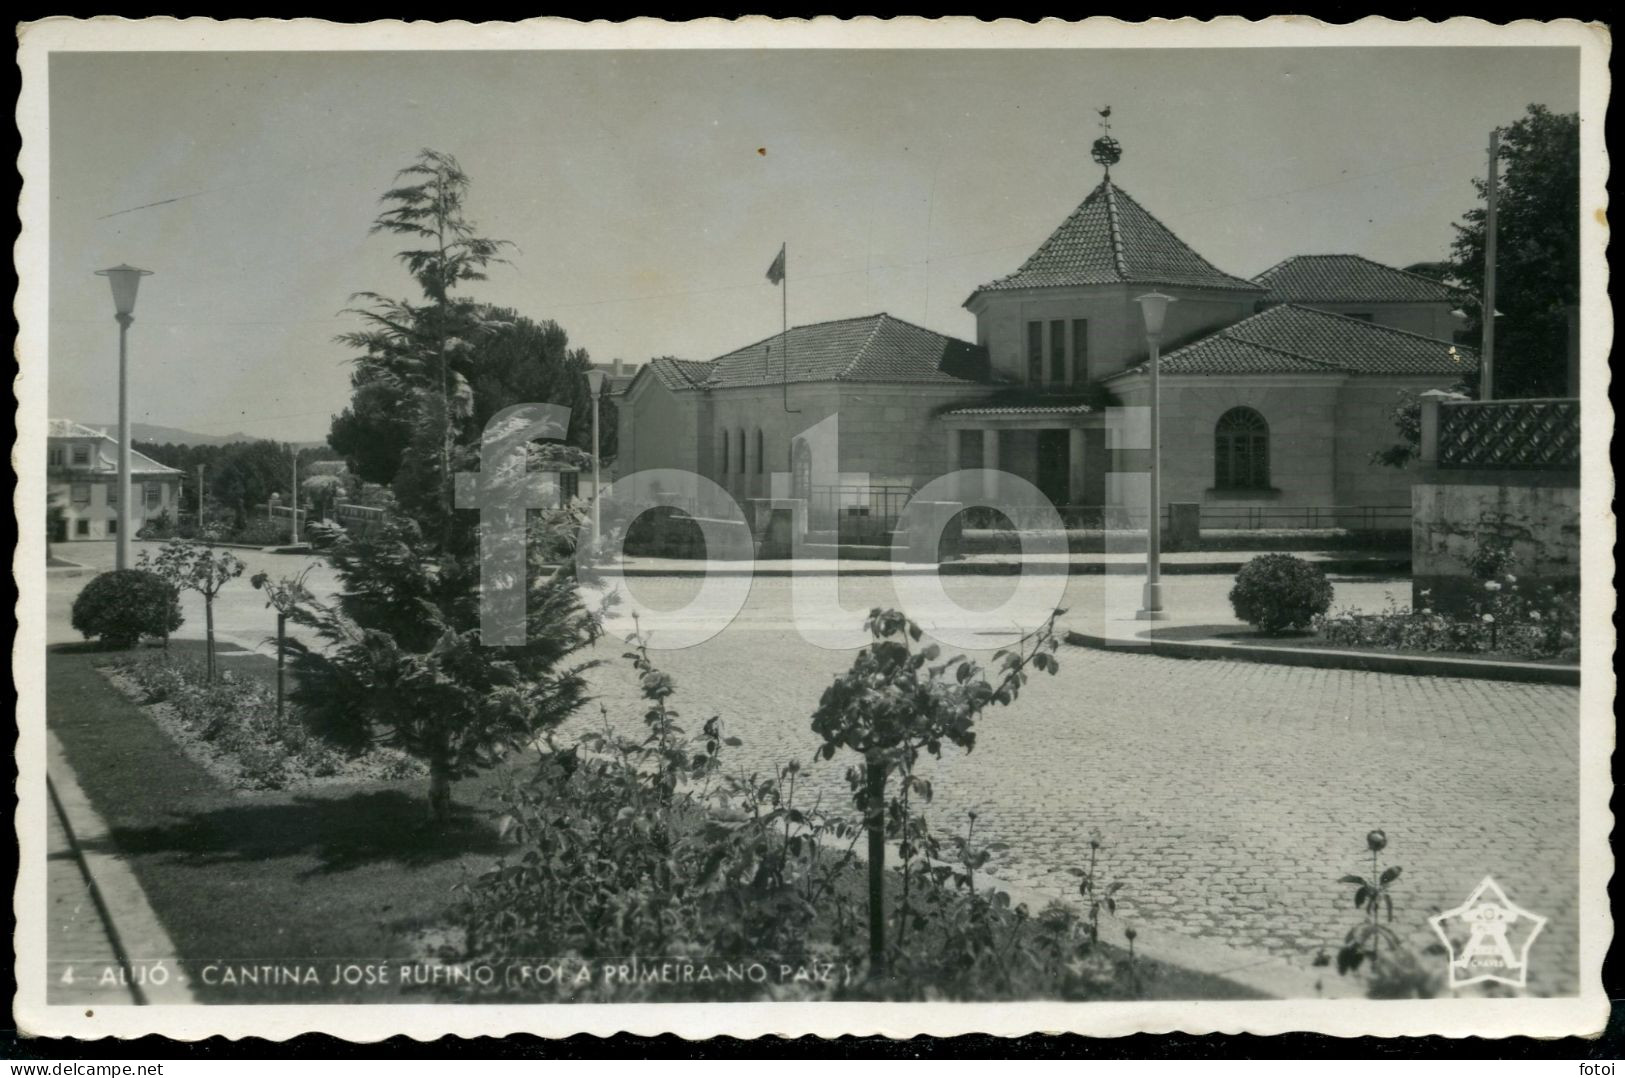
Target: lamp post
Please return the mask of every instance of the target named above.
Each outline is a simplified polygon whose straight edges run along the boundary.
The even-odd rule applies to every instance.
[[[1167,305],[1175,301],[1173,297],[1154,292],[1136,298],[1141,308],[1149,350],[1150,388],[1150,451],[1147,567],[1142,606],[1136,617],[1143,620],[1161,620],[1167,617],[1162,602],[1160,575],[1160,360],[1159,347]]]
[[[599,418],[600,399],[607,372],[594,368],[590,368],[585,372],[591,397],[592,419],[592,452],[593,474],[592,534],[595,551],[600,537],[600,452]]]
[[[131,437],[128,406],[127,333],[131,324],[140,278],[152,272],[124,264],[95,273],[109,279],[115,306],[115,318],[119,326],[118,422],[119,428],[118,459],[118,514],[116,540],[116,568],[121,570],[129,567],[131,524],[134,516],[131,500]]]

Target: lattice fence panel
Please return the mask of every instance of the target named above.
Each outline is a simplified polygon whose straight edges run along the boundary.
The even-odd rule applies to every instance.
[[[1439,408],[1439,465],[1454,468],[1505,468],[1578,469],[1580,457],[1580,406],[1578,400],[1523,400],[1507,401],[1443,403]]]

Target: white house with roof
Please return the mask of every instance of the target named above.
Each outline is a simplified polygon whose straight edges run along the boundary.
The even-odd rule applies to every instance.
[[[118,496],[118,442],[106,432],[69,420],[49,420],[47,458],[48,504],[60,508],[51,542],[114,539],[124,518],[136,533],[148,520],[167,512],[172,518],[177,511],[182,473],[132,449],[131,456],[132,503],[127,514],[121,512]]]
[[[1326,523],[1348,523],[1366,509],[1409,506],[1409,474],[1370,463],[1372,454],[1397,440],[1391,413],[1406,393],[1451,386],[1477,365],[1476,353],[1450,341],[1462,295],[1438,282],[1353,255],[1300,256],[1249,280],[1226,273],[1195,252],[1113,181],[1108,170],[1101,182],[1017,270],[977,288],[964,304],[977,320],[976,341],[961,341],[883,314],[797,327],[706,362],[658,359],[642,367],[619,397],[621,474],[652,468],[686,468],[714,480],[738,500],[768,496],[773,472],[789,473],[798,498],[823,485],[844,486],[855,480],[913,489],[955,468],[989,468],[1023,477],[1055,505],[1097,509],[1106,503],[1109,472],[1144,470],[1146,455],[1113,442],[1111,406],[1148,404],[1147,347],[1137,296],[1153,290],[1172,296],[1162,337],[1162,491],[1165,502],[1197,503],[1217,517],[1292,508],[1357,510]],[[840,455],[834,475],[810,476],[800,434],[831,415],[839,415]]]

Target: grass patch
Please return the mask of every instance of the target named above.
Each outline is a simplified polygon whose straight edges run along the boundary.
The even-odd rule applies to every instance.
[[[454,899],[452,888],[514,848],[502,845],[484,808],[509,771],[527,766],[525,756],[456,788],[460,807],[450,824],[437,828],[428,823],[423,781],[357,783],[292,794],[234,791],[189,759],[138,705],[115,690],[98,668],[128,655],[88,645],[63,645],[47,653],[48,719],[94,808],[108,824],[111,850],[126,857],[174,944],[200,1000],[207,1003],[280,1003],[427,1002],[448,997],[401,986],[397,972],[390,985],[347,985],[333,971],[342,964],[386,964],[393,971],[424,958],[423,940],[445,929]],[[1258,999],[1257,994],[1222,978],[1139,959],[1140,999]],[[199,974],[210,963],[234,970],[310,970],[315,982],[263,976],[260,984],[205,984]],[[224,660],[239,675],[274,679],[275,660],[247,652]],[[849,867],[839,885],[855,899],[865,886],[862,865]],[[1103,947],[1112,962],[1127,958],[1125,952]],[[888,893],[898,895],[902,883],[894,874]],[[175,641],[175,651],[202,645]]]

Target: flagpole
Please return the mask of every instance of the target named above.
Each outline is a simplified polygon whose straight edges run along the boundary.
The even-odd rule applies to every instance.
[[[781,380],[783,408],[786,413],[799,412],[799,409],[790,409],[788,405],[788,361],[789,357],[787,309],[788,299],[788,275],[787,242],[781,243],[782,276],[781,287],[781,327],[782,352],[781,363],[783,375]]]

